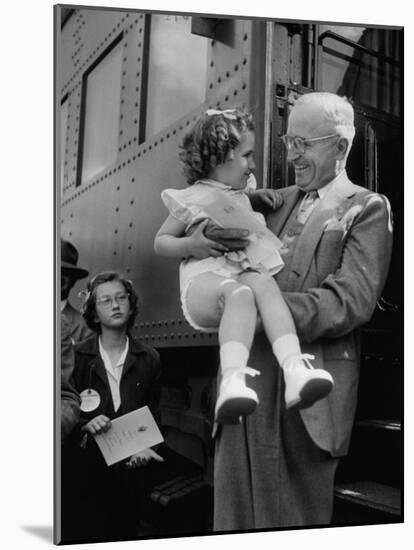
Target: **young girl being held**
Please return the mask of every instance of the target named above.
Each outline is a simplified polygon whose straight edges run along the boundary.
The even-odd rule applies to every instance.
[[[158,254],[170,257],[185,258],[180,265],[180,288],[183,311],[188,322],[197,330],[219,333],[221,379],[216,406],[216,420],[221,423],[238,423],[240,417],[252,413],[259,401],[256,393],[246,385],[245,375],[254,376],[260,373],[246,365],[256,328],[258,313],[275,356],[283,369],[286,386],[285,395],[287,407],[305,408],[328,394],[334,385],[331,375],[325,370],[312,368],[308,360],[314,357],[302,354],[291,314],[273,277],[284,265],[277,248],[271,241],[250,237],[251,241],[243,252],[230,252],[223,246],[206,238],[202,232],[209,219],[208,208],[214,201],[231,203],[250,220],[252,215],[266,233],[266,223],[262,214],[253,211],[250,201],[277,208],[283,202],[280,194],[270,189],[252,190],[248,184],[255,168],[253,157],[254,143],[254,127],[251,115],[237,108],[223,111],[209,110],[198,121],[184,139],[180,156],[189,187],[185,189],[165,189],[162,198],[170,213],[156,235],[154,247]],[[203,219],[191,234],[186,230]]]

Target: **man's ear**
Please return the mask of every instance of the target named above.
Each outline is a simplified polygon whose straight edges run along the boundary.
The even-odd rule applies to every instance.
[[[346,157],[345,156],[348,149],[349,143],[347,139],[348,138],[342,137],[338,140],[337,145],[337,160],[342,160]]]

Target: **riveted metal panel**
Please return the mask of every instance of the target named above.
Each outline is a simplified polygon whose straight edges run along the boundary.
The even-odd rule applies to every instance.
[[[103,12],[92,10],[80,10],[63,29],[62,49],[72,51],[82,35],[84,45],[77,55],[81,61],[75,66],[74,61],[66,52],[62,59],[64,73],[62,95],[69,93],[65,175],[61,207],[61,235],[75,243],[80,253],[79,261],[93,274],[106,269],[119,269],[135,282],[142,301],[141,311],[135,329],[140,339],[158,347],[211,345],[217,343],[216,335],[200,333],[191,328],[183,317],[179,298],[178,261],[159,257],[153,252],[153,241],[156,233],[168,213],[160,198],[161,191],[168,187],[180,188],[186,186],[178,157],[179,146],[185,133],[206,108],[240,105],[250,108],[255,98],[251,88],[252,38],[252,23],[247,20],[234,20],[231,25],[227,25],[220,41],[208,39],[207,85],[205,101],[198,107],[142,144],[138,144],[141,89],[143,82],[143,45],[145,30],[143,13]],[[93,178],[76,187],[82,87],[82,76],[121,32],[123,52],[118,158],[115,162]],[[85,285],[85,281],[80,281],[75,288],[75,292]]]

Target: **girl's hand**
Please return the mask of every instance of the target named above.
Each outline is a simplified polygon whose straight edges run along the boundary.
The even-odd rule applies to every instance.
[[[87,424],[82,427],[82,431],[84,431],[92,435],[95,435],[103,432],[107,432],[111,426],[111,422],[109,418],[104,415],[100,415],[91,420]]]
[[[249,197],[251,201],[252,206],[258,207],[264,204],[275,210],[280,207],[283,203],[283,197],[281,193],[274,189],[265,188],[267,189],[260,189],[249,192]]]
[[[188,248],[189,256],[199,259],[204,259],[211,256],[218,257],[229,251],[227,247],[220,243],[209,239],[204,234],[204,230],[210,221],[207,219],[199,223],[191,235],[187,236],[188,242]]]
[[[164,458],[159,455],[153,450],[150,448],[144,450],[139,453],[132,455],[126,463],[126,468],[136,468],[141,467],[146,465],[149,461],[154,460],[158,462],[164,462]]]

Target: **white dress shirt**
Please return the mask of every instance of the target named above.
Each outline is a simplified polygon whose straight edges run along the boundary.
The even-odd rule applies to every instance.
[[[120,382],[125,361],[129,346],[129,341],[128,336],[125,347],[115,365],[113,365],[107,353],[103,347],[101,342],[101,338],[99,336],[99,351],[105,367],[108,377],[112,398],[115,412],[117,411],[121,403],[120,392]]]

